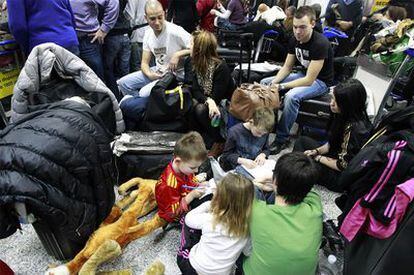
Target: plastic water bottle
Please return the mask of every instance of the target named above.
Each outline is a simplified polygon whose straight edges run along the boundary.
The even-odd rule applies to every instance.
[[[215,114],[211,120],[211,125],[212,127],[216,127],[220,126],[221,119],[220,115],[216,114],[216,116]]]
[[[343,273],[343,244],[340,236],[337,231],[336,226],[333,220],[328,220],[324,214],[323,233],[323,246],[320,250],[319,255],[319,259],[318,274],[323,275],[339,275]]]
[[[324,252],[320,253],[318,270],[318,274],[323,275],[337,275],[342,274],[340,270],[340,268],[337,263],[337,259],[335,255],[331,254],[327,257],[322,253]]]

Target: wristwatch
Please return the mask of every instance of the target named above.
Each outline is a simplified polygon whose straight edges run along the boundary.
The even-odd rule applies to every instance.
[[[279,85],[278,89],[281,90],[285,90],[286,88],[284,84],[279,84]]]

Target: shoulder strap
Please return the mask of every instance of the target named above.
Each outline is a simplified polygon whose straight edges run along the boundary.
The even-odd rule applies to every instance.
[[[132,27],[131,31],[133,31],[137,29],[144,28],[142,27],[148,26],[148,23],[144,23],[142,24],[136,25]]]

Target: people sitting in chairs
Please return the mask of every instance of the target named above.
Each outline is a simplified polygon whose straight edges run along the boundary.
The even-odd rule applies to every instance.
[[[388,27],[394,24],[399,20],[404,20],[407,16],[407,12],[405,8],[403,7],[393,6],[389,6],[385,13],[384,14],[380,13],[374,14],[372,17],[372,19],[381,23],[383,27],[384,28]]]
[[[351,41],[356,29],[360,24],[362,20],[363,10],[362,4],[362,0],[331,0],[328,5],[325,14],[325,18],[328,25],[333,27],[337,27],[348,35],[348,39],[341,39],[338,48],[335,52],[335,56],[345,56],[349,54],[352,49],[352,45]]]
[[[317,32],[323,33],[322,21],[320,17],[321,13],[321,5],[318,3],[316,3],[311,6],[314,10],[316,15],[316,22],[314,30],[319,31]]]
[[[287,91],[284,102],[284,107],[282,115],[276,131],[276,139],[271,147],[271,151],[274,155],[278,153],[287,146],[290,130],[297,117],[301,101],[311,98],[323,95],[328,91],[328,87],[332,85],[334,75],[333,62],[333,52],[329,41],[321,34],[313,30],[315,23],[315,12],[310,6],[301,6],[295,13],[293,22],[294,34],[289,43],[288,55],[283,66],[275,77],[269,77],[262,80],[261,84],[274,86],[280,91]],[[306,71],[291,74],[294,65],[297,59]]]
[[[220,1],[217,1],[217,8],[220,10],[212,9],[210,13],[215,15],[216,17],[215,21],[215,25],[220,28],[228,30],[237,30],[239,26],[244,25],[247,21],[243,4],[242,1],[244,0],[230,0],[227,5],[227,9],[224,8]]]
[[[192,83],[192,95],[196,102],[190,117],[193,120],[194,128],[205,134],[207,144],[224,141],[220,135],[220,127],[211,123],[213,118],[217,118],[221,116],[220,111],[218,107],[222,99],[230,99],[235,88],[234,82],[231,76],[231,72],[225,61],[220,59],[217,52],[217,41],[213,33],[205,31],[196,31],[193,34],[190,46],[191,54],[192,76],[186,76],[187,81]]]
[[[165,22],[165,13],[160,3],[156,0],[148,0],[145,6],[145,17],[150,27],[145,32],[143,43],[143,49],[141,67],[141,71],[136,72],[126,75],[117,81],[119,91],[124,95],[137,95],[141,97],[148,97],[157,80],[161,78],[167,71],[175,71],[178,79],[184,79],[184,71],[179,64],[180,58],[189,54],[189,47],[191,35],[181,27],[169,22]],[[150,68],[149,66],[152,56],[155,56],[156,66]]]
[[[318,168],[320,172],[320,178],[318,184],[326,186],[329,190],[340,192],[342,191],[340,187],[336,185],[340,172],[346,168],[348,163],[360,150],[368,138],[372,126],[366,111],[366,102],[367,96],[366,91],[362,83],[356,79],[350,79],[338,85],[333,89],[330,106],[333,116],[330,124],[329,137],[327,142],[321,146],[319,142],[309,137],[303,136],[297,140],[294,147],[294,151],[302,151],[308,156],[313,157],[318,164]]]
[[[277,20],[283,20],[287,17],[283,9],[278,6],[276,6],[270,7],[263,3],[259,5],[258,10],[255,17],[252,21],[265,21],[267,24],[272,25]]]

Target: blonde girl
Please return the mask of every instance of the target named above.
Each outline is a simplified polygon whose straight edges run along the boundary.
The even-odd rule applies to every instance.
[[[218,185],[212,200],[204,203],[189,212],[185,218],[181,238],[181,246],[177,258],[177,262],[183,274],[230,274],[233,266],[240,254],[246,246],[248,242],[249,232],[249,223],[251,214],[254,195],[254,190],[253,183],[243,176],[230,173],[222,179]]]

